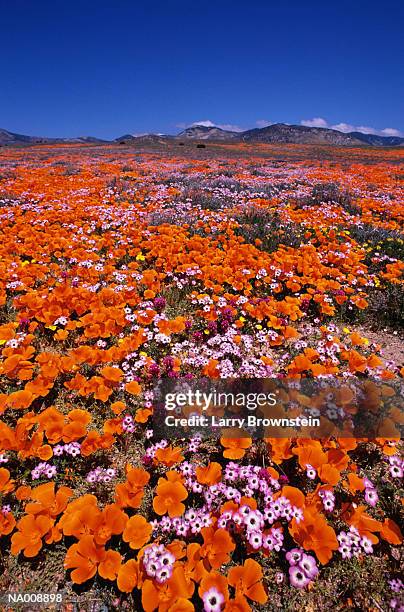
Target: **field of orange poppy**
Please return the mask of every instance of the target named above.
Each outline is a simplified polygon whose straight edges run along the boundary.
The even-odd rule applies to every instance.
[[[400,578],[403,462],[399,425],[403,422],[399,399],[391,411],[393,437],[360,438],[220,437],[220,441],[196,436],[158,439],[153,428],[156,381],[179,378],[245,379],[338,378],[347,383],[343,402],[351,402],[348,386],[353,379],[376,381],[379,386],[404,379],[403,313],[404,309],[404,162],[402,149],[372,149],[211,143],[203,150],[193,146],[45,145],[0,150],[0,590],[62,594],[64,609],[233,612],[253,610],[386,610],[404,588]],[[337,411],[330,405],[328,419]]]

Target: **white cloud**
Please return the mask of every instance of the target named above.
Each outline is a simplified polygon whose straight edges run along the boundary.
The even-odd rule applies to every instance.
[[[206,127],[218,127],[216,124],[209,120],[203,120],[199,121],[196,121],[189,125],[192,126],[198,126],[198,125]]]
[[[325,128],[329,127],[327,121],[323,118],[319,117],[314,117],[316,118],[301,120],[301,125],[308,127],[319,127]]]
[[[383,128],[385,129],[381,130],[382,135],[389,136],[398,136],[398,137],[402,136],[402,132],[394,128]]]
[[[209,127],[216,127],[224,130],[242,132],[246,128],[241,128],[240,126],[232,124],[219,124],[215,123],[210,120],[200,120],[194,122],[190,124],[180,123],[176,127],[184,129],[190,127],[200,126]]]
[[[378,130],[374,128],[366,126],[359,126],[354,128],[354,131],[357,131],[366,134],[372,134],[376,135],[378,134]]]
[[[261,120],[257,120],[256,123],[257,127],[260,128],[266,127],[274,124],[273,123],[273,122],[268,120],[262,119]]]
[[[330,128],[336,130],[347,133],[350,132],[360,132],[366,134],[375,134],[375,135],[379,133],[377,129],[367,126],[355,126],[351,124],[343,123],[332,125],[331,124]]]
[[[328,126],[332,129],[346,133],[351,132],[356,130],[355,126],[342,122],[331,126]]]
[[[343,122],[331,125],[323,118],[319,117],[315,117],[310,119],[301,120],[300,124],[309,127],[320,127],[329,128],[346,133],[353,132],[360,132],[366,134],[370,134],[386,136],[401,136],[402,134],[400,131],[394,128],[385,128],[381,130],[367,126],[357,126]]]

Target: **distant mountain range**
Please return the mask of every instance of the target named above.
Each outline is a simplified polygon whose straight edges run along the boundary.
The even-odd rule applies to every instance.
[[[177,139],[184,140],[207,140],[218,141],[241,140],[241,134],[244,132],[239,132],[224,130],[218,127],[208,127],[200,125],[195,125],[187,128],[176,136]]]
[[[65,143],[100,144],[108,142],[122,144],[167,144],[171,142],[205,141],[220,142],[235,142],[279,144],[283,143],[346,146],[359,146],[392,147],[404,145],[404,138],[393,136],[382,136],[357,132],[346,133],[328,128],[310,127],[277,123],[265,127],[248,130],[242,132],[225,130],[215,126],[209,127],[202,125],[195,125],[187,128],[175,136],[162,134],[124,135],[112,141],[108,141],[89,136],[73,138],[54,138],[27,136],[0,129],[0,145],[15,145]]]
[[[25,144],[41,144],[64,143],[103,143],[108,141],[89,136],[86,136],[74,138],[54,138],[30,136],[14,133],[0,128],[0,145]]]
[[[404,138],[373,135],[360,132],[354,132],[346,133],[332,129],[277,123],[266,127],[253,129],[242,132],[229,131],[214,127],[209,127],[198,125],[187,128],[175,137],[176,139],[187,140],[237,141],[244,142],[310,144],[321,144],[341,146],[403,146]]]

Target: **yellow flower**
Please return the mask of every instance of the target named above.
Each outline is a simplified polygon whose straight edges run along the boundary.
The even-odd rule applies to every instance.
[[[139,261],[143,261],[145,260],[145,256],[141,253],[138,253],[137,257],[136,255],[136,260]]]

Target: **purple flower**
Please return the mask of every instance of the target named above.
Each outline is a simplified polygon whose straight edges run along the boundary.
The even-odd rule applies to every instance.
[[[316,478],[317,474],[317,472],[314,467],[309,464],[307,464],[306,467],[306,473],[308,478],[312,480],[313,480]]]
[[[329,497],[325,498],[323,498],[323,505],[324,509],[328,512],[332,512],[334,510],[335,504],[334,499]]]
[[[345,532],[343,531],[339,533],[337,537],[339,543],[342,544],[346,544],[350,545],[351,540],[350,539],[349,535]]]
[[[153,461],[152,457],[145,455],[142,458],[142,464],[146,467],[151,467],[152,463],[153,465]]]
[[[171,576],[175,559],[173,555],[162,545],[153,544],[147,547],[144,552],[143,563],[147,575],[155,578],[158,583],[162,584],[168,580]]]
[[[289,567],[289,574],[290,584],[295,587],[301,589],[305,588],[310,582],[310,579],[306,575],[304,571],[297,565],[293,565]]]
[[[302,509],[301,509],[297,507],[293,507],[292,510],[292,519],[293,517],[298,525],[303,519],[304,514],[303,513]]]
[[[154,308],[159,312],[160,312],[164,309],[166,305],[166,301],[164,297],[156,297],[153,302]]]
[[[177,536],[180,536],[185,537],[188,533],[189,528],[185,522],[183,522],[176,527],[176,532]]]
[[[263,543],[263,541],[262,532],[258,531],[249,531],[247,535],[248,541],[251,546],[254,550],[256,550],[260,549]]]
[[[159,366],[155,363],[154,363],[149,366],[149,370],[150,376],[158,376],[160,371],[160,370]]]
[[[341,544],[338,549],[338,550],[341,554],[343,559],[350,559],[352,556],[352,551],[351,547],[347,544]]]
[[[401,466],[397,465],[391,465],[389,469],[390,473],[390,475],[394,478],[403,478],[403,469]]]
[[[366,488],[365,491],[365,501],[370,505],[373,507],[377,504],[379,498],[377,493],[375,489],[373,488]]]
[[[398,578],[399,579],[391,579],[389,582],[390,587],[393,592],[398,593],[402,590],[404,589],[404,584],[402,580]]]
[[[286,558],[290,565],[295,565],[299,563],[302,558],[303,552],[302,550],[295,548],[293,549],[292,549],[286,553]]]
[[[244,522],[246,526],[247,530],[255,531],[253,530],[255,530],[262,525],[262,518],[258,513],[257,511],[252,511],[244,518]]]
[[[218,591],[215,587],[212,587],[203,593],[202,598],[204,606],[204,612],[220,612],[222,605],[224,602],[224,595]]]
[[[167,551],[165,551],[160,557],[160,562],[162,566],[173,565],[175,561],[175,557],[171,552]]]
[[[313,579],[318,574],[318,570],[315,559],[310,555],[303,553],[301,558],[298,564],[304,571],[308,578]]]
[[[370,539],[364,536],[361,539],[360,543],[363,549],[366,554],[371,554],[373,551],[372,543]]]

